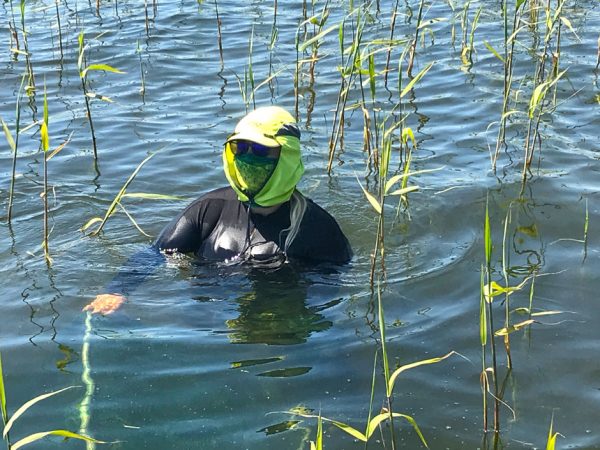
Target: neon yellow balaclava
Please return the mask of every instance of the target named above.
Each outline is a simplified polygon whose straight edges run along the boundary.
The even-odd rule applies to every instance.
[[[304,171],[300,150],[300,132],[292,115],[282,108],[275,106],[259,108],[246,115],[237,125],[233,134],[229,136],[225,144],[223,155],[223,161],[225,174],[230,184],[237,194],[239,200],[264,207],[272,206],[283,203],[289,200]],[[234,140],[246,140],[273,147],[281,146],[280,155],[275,168],[272,174],[264,186],[253,197],[248,193],[246,184],[235,162],[235,157],[229,143]]]

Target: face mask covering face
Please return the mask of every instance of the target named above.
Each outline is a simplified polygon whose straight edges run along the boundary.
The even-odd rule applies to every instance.
[[[243,191],[252,196],[257,195],[265,185],[273,173],[277,164],[277,159],[274,159],[255,155],[250,153],[235,155],[234,162],[239,175],[247,186]]]

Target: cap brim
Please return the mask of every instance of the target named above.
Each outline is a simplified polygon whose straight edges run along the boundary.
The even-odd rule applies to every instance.
[[[227,138],[226,142],[230,142],[236,140],[245,140],[258,143],[270,147],[279,147],[280,145],[275,139],[268,137],[261,133],[251,130],[244,130],[233,134]]]

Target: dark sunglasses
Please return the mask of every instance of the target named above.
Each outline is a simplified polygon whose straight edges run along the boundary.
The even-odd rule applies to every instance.
[[[232,151],[236,155],[240,155],[248,153],[249,151],[255,155],[261,157],[277,157],[279,152],[278,153],[279,147],[272,147],[249,141],[239,140],[234,140],[229,142],[230,147]]]

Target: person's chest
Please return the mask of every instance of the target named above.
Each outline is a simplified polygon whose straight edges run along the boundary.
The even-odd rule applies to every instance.
[[[289,226],[289,212],[284,209],[267,216],[250,213],[243,207],[225,209],[207,237],[203,242],[197,253],[198,257],[205,259],[225,261],[234,259],[264,261],[282,257]]]

